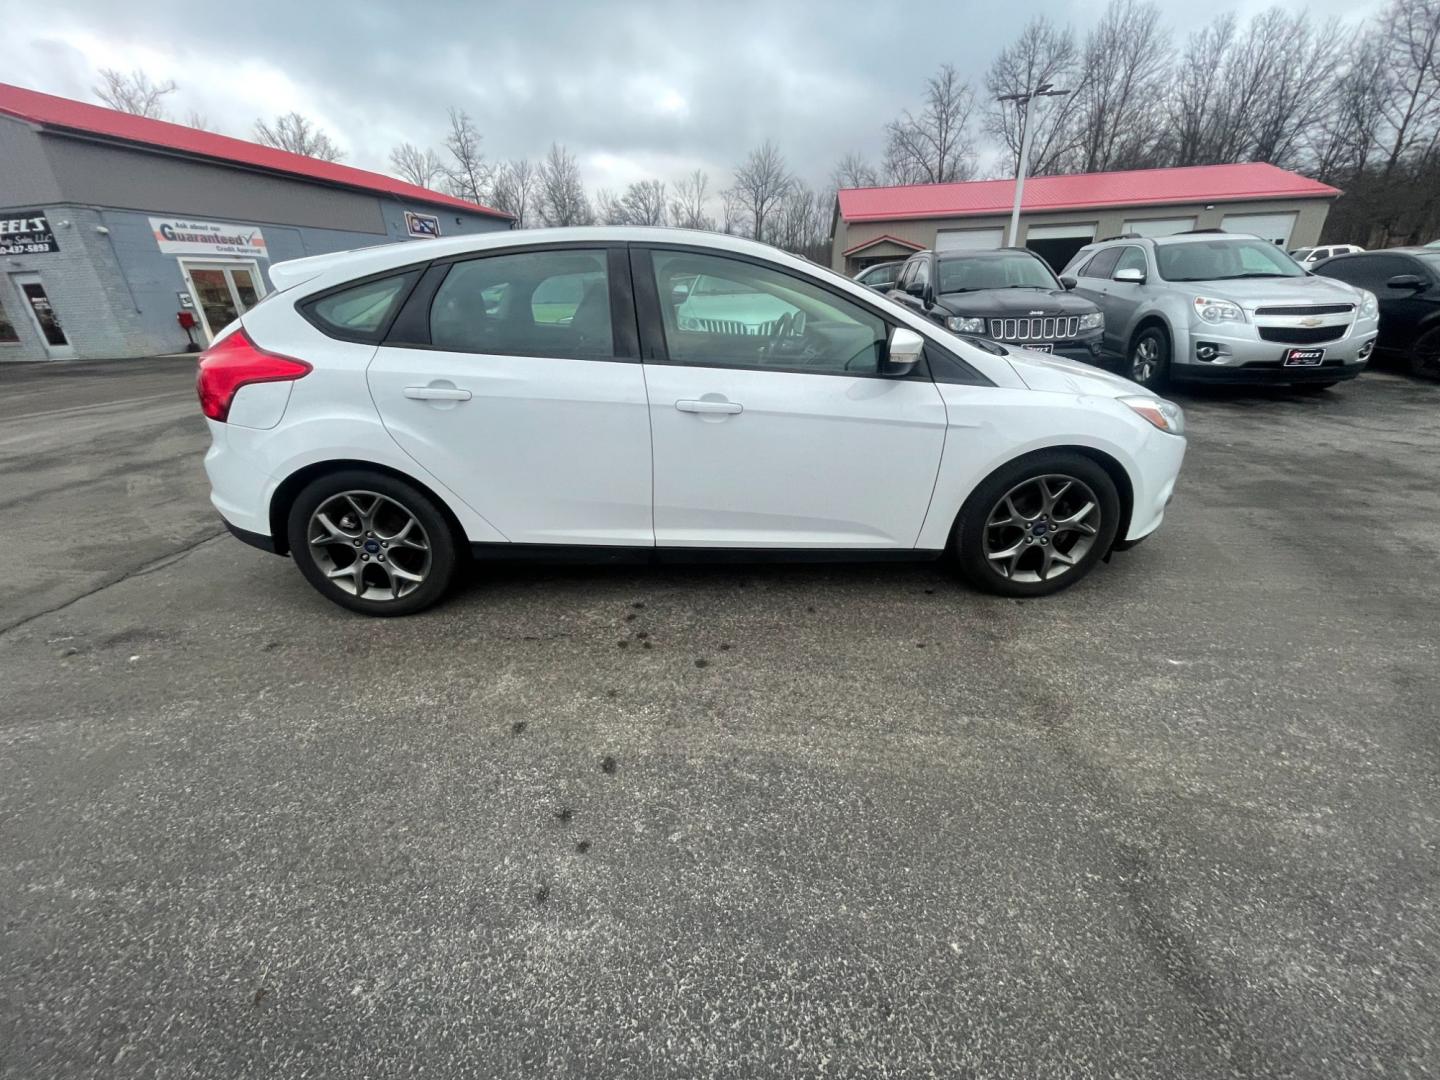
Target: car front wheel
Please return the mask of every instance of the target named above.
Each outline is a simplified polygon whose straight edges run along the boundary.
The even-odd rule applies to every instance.
[[[977,488],[962,510],[954,532],[955,553],[959,567],[970,582],[982,590],[1015,597],[1043,596],[1062,590],[1083,578],[1112,547],[1119,524],[1120,502],[1114,483],[1102,467],[1083,455],[1068,451],[1042,451],[1017,460],[997,471]]]
[[[1171,347],[1169,339],[1165,332],[1156,326],[1150,326],[1141,331],[1132,342],[1125,372],[1127,378],[1149,389],[1161,389],[1168,379]]]
[[[1410,372],[1417,376],[1433,379],[1440,379],[1440,330],[1432,330],[1420,337],[1412,346],[1408,359]]]
[[[450,524],[431,498],[408,483],[378,472],[349,470],[320,477],[302,490],[290,508],[287,529],[290,551],[301,572],[319,592],[339,605],[364,614],[386,616],[413,614],[431,605],[446,592],[457,566],[456,542]]]

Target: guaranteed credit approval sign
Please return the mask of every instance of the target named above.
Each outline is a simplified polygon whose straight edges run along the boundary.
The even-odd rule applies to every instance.
[[[166,254],[187,255],[222,255],[267,258],[268,252],[261,229],[231,224],[181,219],[171,219],[150,217],[149,221],[161,252]]]

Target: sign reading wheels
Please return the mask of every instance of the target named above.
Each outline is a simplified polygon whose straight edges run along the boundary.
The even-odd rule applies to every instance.
[[[43,210],[13,212],[14,216],[0,217],[0,256],[10,256],[59,252],[59,246]]]
[[[268,253],[262,232],[257,228],[211,222],[150,217],[150,222],[160,251],[165,254],[186,255],[222,255],[267,258]]]

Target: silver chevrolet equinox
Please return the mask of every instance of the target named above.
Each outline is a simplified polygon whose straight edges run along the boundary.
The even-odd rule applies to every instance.
[[[1157,238],[1128,235],[1087,245],[1067,264],[1061,281],[1098,305],[1104,314],[1103,352],[1132,380],[1154,389],[1171,380],[1247,383],[1290,383],[1320,390],[1359,375],[1373,350],[1379,322],[1375,294],[1305,271],[1280,248],[1255,236],[1203,231]]]

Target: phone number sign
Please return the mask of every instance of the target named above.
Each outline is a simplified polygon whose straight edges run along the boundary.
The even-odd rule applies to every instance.
[[[0,256],[8,256],[59,252],[58,243],[43,211],[21,211],[18,215],[0,218]]]

